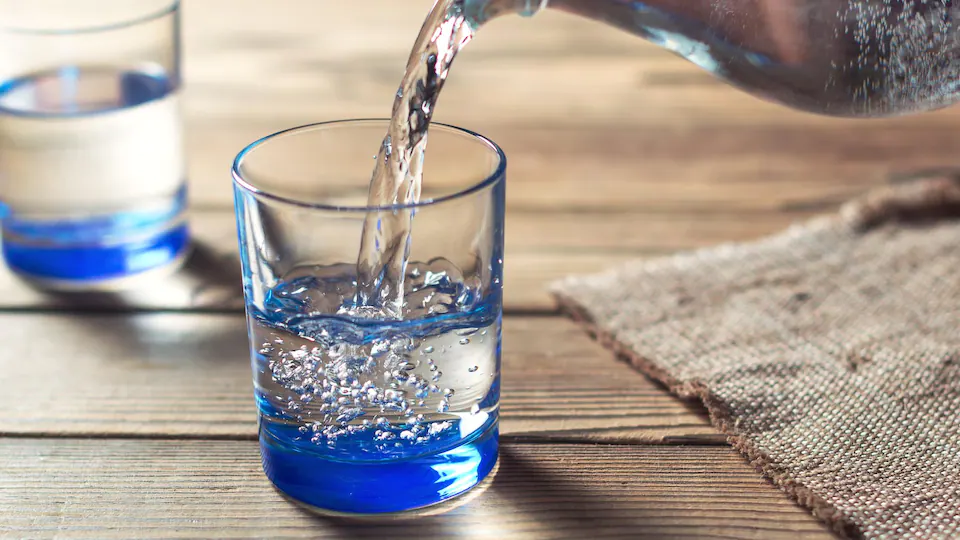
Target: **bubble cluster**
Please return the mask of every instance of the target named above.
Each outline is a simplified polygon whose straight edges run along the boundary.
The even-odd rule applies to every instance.
[[[426,263],[410,262],[404,286],[406,302],[402,318],[389,318],[375,308],[355,305],[356,282],[355,265],[295,268],[267,294],[261,308],[252,305],[260,344],[258,384],[263,391],[269,388],[270,414],[285,422],[299,423],[299,440],[333,446],[338,439],[358,434],[356,441],[373,441],[378,448],[406,447],[433,439],[457,423],[456,416],[465,413],[474,391],[481,400],[482,387],[460,386],[468,375],[478,370],[473,361],[462,366],[455,363],[464,354],[470,354],[496,318],[493,304],[486,303],[481,282],[475,276],[465,276],[450,260],[434,259]],[[467,393],[453,402],[454,388],[463,388]]]
[[[275,342],[264,343],[259,353],[267,357],[272,380],[291,393],[284,412],[306,424],[301,432],[309,435],[311,441],[332,443],[342,436],[373,430],[376,441],[395,440],[394,428],[403,427],[398,436],[406,441],[423,442],[440,433],[436,426],[450,426],[449,422],[426,423],[422,412],[431,396],[436,396],[435,412],[448,412],[453,389],[441,389],[435,383],[441,381],[442,375],[431,358],[428,362],[427,377],[418,373],[421,362],[413,353],[418,350],[419,342],[407,336],[398,336],[388,339],[376,340],[369,344],[333,343],[322,340],[312,347],[304,345],[292,350],[285,349]],[[394,426],[387,417],[401,419],[403,426]]]

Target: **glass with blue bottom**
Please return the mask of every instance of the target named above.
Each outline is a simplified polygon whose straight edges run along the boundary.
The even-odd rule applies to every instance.
[[[5,13],[0,29],[0,50],[10,51],[0,63],[0,216],[4,260],[13,271],[45,288],[76,290],[107,289],[126,284],[136,277],[172,269],[183,259],[189,244],[185,213],[186,189],[180,118],[179,2],[172,0],[115,1],[77,0],[68,4],[54,0],[37,0],[28,3],[0,0],[0,12]]]
[[[375,516],[427,508],[465,493],[489,476],[497,464],[502,304],[503,229],[506,159],[500,148],[482,136],[450,126],[431,126],[421,203],[370,209],[366,203],[374,156],[388,125],[385,120],[356,120],[304,126],[264,138],[242,151],[233,165],[235,196],[262,459],[266,475],[284,495],[318,512]],[[405,211],[413,215],[407,263],[403,270],[403,305],[400,315],[357,304],[357,260],[365,218],[370,211],[389,216]]]

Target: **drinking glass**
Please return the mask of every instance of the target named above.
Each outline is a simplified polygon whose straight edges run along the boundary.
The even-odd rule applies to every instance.
[[[497,462],[501,332],[505,157],[499,147],[484,137],[456,127],[434,124],[430,129],[421,203],[368,208],[368,192],[376,154],[389,123],[385,120],[352,120],[305,126],[274,134],[251,144],[239,154],[232,168],[256,402],[259,408],[259,440],[265,474],[284,495],[321,513],[378,514],[417,510],[460,495],[487,478]],[[366,215],[378,216],[414,215],[403,282],[402,317],[357,304],[357,262]]]
[[[179,108],[180,68],[179,45],[179,2],[168,0],[0,0],[0,216],[4,258],[11,269],[41,286],[56,289],[101,289],[119,287],[146,273],[170,269],[183,258],[189,242],[185,220],[185,176]]]

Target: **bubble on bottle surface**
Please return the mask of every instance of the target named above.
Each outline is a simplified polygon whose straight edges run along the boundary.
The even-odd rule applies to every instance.
[[[435,350],[436,349],[432,346],[428,346],[422,349],[422,351],[423,354],[430,354],[434,352]]]
[[[479,367],[475,365],[468,368],[468,370],[469,373],[474,373],[478,371],[479,369]]]

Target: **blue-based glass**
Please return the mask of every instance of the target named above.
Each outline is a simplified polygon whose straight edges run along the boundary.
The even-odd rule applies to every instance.
[[[124,2],[117,0],[79,0],[68,5],[42,0],[26,4],[0,0],[5,16],[0,25],[0,87],[0,215],[4,260],[13,271],[45,288],[77,290],[111,288],[153,271],[172,268],[184,258],[189,242],[185,215],[186,201],[185,172],[179,110],[179,4],[171,0]]]
[[[386,129],[386,121],[346,121],[302,127],[268,137],[243,150],[234,165],[236,204],[262,458],[266,474],[284,495],[317,511],[350,514],[380,514],[417,510],[454,498],[480,483],[494,470],[498,454],[505,158],[497,146],[478,135],[445,125],[433,125],[424,173],[423,201],[415,209],[401,318],[356,303],[357,266],[372,159]]]

